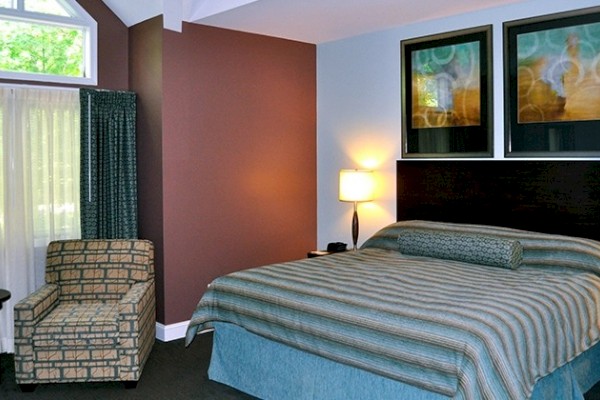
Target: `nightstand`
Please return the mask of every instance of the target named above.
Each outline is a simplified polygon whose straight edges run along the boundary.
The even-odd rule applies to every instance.
[[[9,291],[8,290],[0,289],[0,310],[2,307],[2,303],[6,301],[10,298],[11,295]]]
[[[308,258],[313,258],[331,254],[333,254],[333,252],[331,252],[324,250],[314,250],[308,252],[307,255]]]
[[[3,303],[9,299],[11,297],[11,293],[9,291],[2,289],[0,289],[0,310],[2,307],[2,303]],[[1,381],[1,377],[2,371],[0,368],[0,383]],[[0,367],[1,369],[1,365]]]
[[[339,251],[335,252],[323,250],[315,250],[307,252],[307,256],[308,258],[312,258],[317,257],[334,254],[346,252],[344,251]]]

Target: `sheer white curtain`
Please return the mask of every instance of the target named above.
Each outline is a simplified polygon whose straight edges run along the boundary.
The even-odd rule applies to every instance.
[[[0,89],[0,287],[9,290],[12,296],[0,311],[0,352],[14,352],[13,319],[13,305],[43,284],[46,246],[52,240],[80,237],[79,209],[80,119],[78,90],[49,88],[2,85]]]

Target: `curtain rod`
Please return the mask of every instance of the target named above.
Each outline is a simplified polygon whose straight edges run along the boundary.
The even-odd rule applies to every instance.
[[[79,88],[70,87],[52,86],[36,85],[24,84],[4,83],[0,83],[0,87],[17,88],[27,88],[38,89],[61,90],[79,91],[81,89]]]

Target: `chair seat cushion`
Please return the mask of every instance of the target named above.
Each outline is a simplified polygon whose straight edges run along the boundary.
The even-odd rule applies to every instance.
[[[116,302],[109,303],[61,303],[42,320],[35,328],[33,336],[33,342],[34,348],[45,347],[59,348],[87,347],[91,346],[106,347],[112,347],[117,345],[119,340],[118,307]]]

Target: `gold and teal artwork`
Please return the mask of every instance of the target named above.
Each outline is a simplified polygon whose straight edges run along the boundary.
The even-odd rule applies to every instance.
[[[600,22],[524,33],[517,36],[517,57],[518,123],[533,123],[596,120],[600,119]]]
[[[471,42],[437,47],[413,51],[411,56],[412,72],[412,128],[476,126],[481,124],[481,84],[480,61],[480,42]]]

